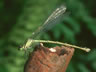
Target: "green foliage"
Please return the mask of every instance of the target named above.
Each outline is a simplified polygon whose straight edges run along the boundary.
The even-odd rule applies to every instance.
[[[23,44],[26,39],[31,36],[33,31],[41,25],[50,14],[54,8],[58,7],[57,5],[61,4],[61,3],[65,2],[66,5],[69,12],[70,12],[69,16],[65,16],[62,22],[58,24],[51,30],[46,33],[43,34],[41,38],[42,39],[53,40],[58,41],[65,42],[78,45],[80,46],[84,46],[92,48],[92,51],[89,53],[87,53],[77,50],[75,52],[71,62],[70,63],[68,67],[67,72],[78,72],[76,71],[83,72],[96,72],[96,47],[95,43],[96,39],[96,14],[94,13],[95,11],[96,10],[94,4],[95,6],[96,1],[92,0],[88,0],[88,2],[86,2],[86,0],[48,0],[50,1],[44,0],[37,0],[39,1],[33,0],[13,0],[15,1],[9,0],[10,1],[5,0],[1,0],[0,3],[0,72],[23,72],[24,64],[27,58],[27,57],[24,52],[20,51],[18,51],[19,46]],[[81,41],[83,43],[78,43]]]

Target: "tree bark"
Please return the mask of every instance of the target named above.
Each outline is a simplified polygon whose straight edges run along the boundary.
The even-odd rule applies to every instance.
[[[25,65],[24,72],[65,72],[70,61],[74,52],[74,48],[67,47],[63,46],[59,47],[57,46],[53,48],[49,48],[42,46],[44,45],[39,45],[41,46],[36,47],[36,50],[34,52],[30,53],[29,58],[26,63]]]

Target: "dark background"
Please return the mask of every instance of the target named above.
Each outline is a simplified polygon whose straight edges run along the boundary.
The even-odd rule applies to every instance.
[[[55,8],[57,8],[60,4],[64,3],[65,4],[67,8],[68,16],[66,16],[62,22],[58,24],[53,28],[49,31],[44,34],[43,35],[41,39],[51,40],[64,42],[76,45],[83,47],[87,47],[92,49],[91,50],[89,53],[87,53],[81,50],[76,49],[73,57],[68,67],[67,72],[96,72],[96,32],[96,0],[0,0],[0,72],[23,72],[24,64],[25,63],[28,56],[24,53],[26,52],[20,51],[18,50],[19,46],[23,44],[26,39],[31,36],[32,32],[40,26],[52,12]]]

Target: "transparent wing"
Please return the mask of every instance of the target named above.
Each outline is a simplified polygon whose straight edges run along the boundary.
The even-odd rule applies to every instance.
[[[66,6],[62,5],[54,11],[48,18],[41,27],[40,27],[34,32],[33,32],[31,37],[29,38],[33,39],[41,33],[47,31],[53,27],[54,25],[58,24],[59,21],[60,23],[61,18],[62,20],[63,14],[64,14],[66,10]]]

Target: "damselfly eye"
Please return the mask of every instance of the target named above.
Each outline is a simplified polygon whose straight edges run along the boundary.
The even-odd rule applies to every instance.
[[[18,50],[20,50],[24,48],[24,46],[20,45],[18,48]]]
[[[21,46],[20,47],[19,45],[18,50],[20,50]]]

